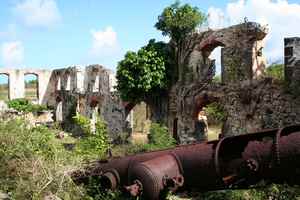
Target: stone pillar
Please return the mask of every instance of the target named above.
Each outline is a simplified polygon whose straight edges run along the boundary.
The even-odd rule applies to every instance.
[[[47,94],[46,93],[50,91],[47,91],[48,88],[51,75],[52,72],[48,70],[43,70],[39,72],[38,73],[38,98],[39,104],[44,104],[42,103],[46,102],[46,98]]]
[[[299,87],[300,81],[300,37],[294,37],[290,38],[285,38],[284,41],[284,47],[285,45],[284,54],[284,61],[285,71],[284,69],[285,76],[285,80],[290,86],[294,87]]]
[[[25,96],[25,91],[24,76],[24,72],[23,74],[21,70],[11,70],[9,74],[9,85],[10,99],[24,98]]]

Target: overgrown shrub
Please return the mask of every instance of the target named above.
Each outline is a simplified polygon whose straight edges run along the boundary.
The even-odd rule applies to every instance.
[[[214,103],[209,104],[204,108],[206,108],[206,112],[208,119],[209,122],[213,124],[218,124],[224,122],[224,121],[226,118],[226,113],[222,105],[216,102],[212,102]]]
[[[282,64],[274,64],[270,65],[270,66],[266,68],[266,75],[275,79],[276,80],[280,81],[284,81],[284,65]]]
[[[16,110],[16,111],[28,113],[26,112],[40,112],[48,109],[47,108],[46,106],[31,103],[30,101],[24,98],[21,98],[17,99],[9,100],[7,103],[8,107]]]
[[[232,190],[213,191],[211,192],[201,193],[199,197],[196,199],[203,200],[267,200],[265,199],[272,200],[295,200],[300,198],[300,190],[299,186],[291,186],[284,184],[280,185],[276,184],[272,184],[270,185],[266,185],[263,187],[254,189]]]
[[[161,125],[157,123],[152,123],[150,129],[150,133],[148,136],[149,140],[149,144],[153,145],[157,148],[167,148],[175,146],[176,142],[176,141],[168,131],[168,128],[165,126]]]
[[[100,157],[105,157],[106,152],[107,152],[110,147],[108,135],[107,127],[103,120],[98,116],[95,125],[95,132],[92,131],[92,127],[91,120],[84,116],[77,113],[75,117],[73,117],[74,120],[76,124],[80,126],[84,132],[86,136],[79,140],[78,144],[76,149],[78,153],[90,159],[90,158],[95,156],[96,154]]]
[[[84,190],[74,184],[68,175],[68,169],[75,162],[76,158],[71,152],[67,152],[58,141],[50,130],[45,127],[28,128],[25,122],[21,120],[12,120],[14,121],[0,122],[0,191],[8,193],[12,199],[20,200],[27,199],[43,199],[48,195],[54,195],[64,199],[84,199]]]

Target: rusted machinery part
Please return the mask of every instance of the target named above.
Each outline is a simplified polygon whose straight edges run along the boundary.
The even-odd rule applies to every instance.
[[[282,136],[286,136],[292,133],[294,133],[298,131],[300,131],[300,125],[292,125],[294,126],[289,126],[282,128],[278,129],[278,131],[277,131],[274,143],[274,157],[273,161],[274,165],[280,165],[280,150],[279,141]]]
[[[116,190],[120,183],[120,179],[119,174],[115,169],[111,169],[103,173],[100,177],[101,177],[100,179],[101,187],[106,188],[104,189],[109,189]]]
[[[281,156],[281,151],[282,145],[279,144],[282,137],[300,131],[300,125],[292,125],[294,126],[289,126],[282,129],[272,129],[250,134],[228,137],[221,139],[216,146],[214,154],[214,164],[216,172],[220,178],[218,179],[223,183],[225,187],[234,183],[240,183],[242,178],[244,182],[251,178],[250,182],[259,177],[270,175],[275,173],[270,168],[274,169],[280,164]]]
[[[156,200],[163,189],[175,190],[182,185],[184,180],[184,187],[206,190],[218,189],[225,188],[233,184],[239,186],[240,183],[245,184],[248,180],[255,181],[261,178],[274,178],[282,177],[285,179],[292,176],[296,173],[295,169],[300,166],[300,125],[286,127],[280,130],[276,129],[268,130],[255,133],[229,137],[224,138],[218,141],[203,143],[199,143],[181,146],[170,149],[145,153],[119,158],[112,159],[105,163],[100,162],[90,168],[91,170],[83,177],[101,175],[110,187],[115,188],[119,185],[130,185],[125,188],[134,196],[145,195],[147,199]]]
[[[180,162],[175,154],[168,154],[140,163],[134,163],[129,169],[129,180],[131,185],[126,188],[131,195],[136,196],[142,196],[146,199],[153,200],[159,200],[161,195],[163,191],[167,190],[171,190],[175,191],[183,185],[184,179],[182,175],[181,166]]]

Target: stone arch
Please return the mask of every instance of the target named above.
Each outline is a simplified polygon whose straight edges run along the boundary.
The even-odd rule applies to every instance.
[[[10,99],[10,77],[8,73],[0,73],[0,100],[4,100],[5,101]]]
[[[200,51],[202,51],[203,52],[205,57],[208,58],[215,48],[220,47],[225,47],[226,45],[222,42],[218,40],[215,38],[209,38],[207,39],[202,42],[201,41],[200,47]]]
[[[129,102],[125,103],[125,111],[126,127],[127,131],[131,136],[132,142],[145,142],[148,134],[150,130],[151,120],[151,115],[150,106],[147,102],[143,101],[138,103],[133,103]]]
[[[211,112],[212,108],[215,108],[221,105],[221,97],[218,93],[218,92],[204,92],[199,94],[195,97],[195,101],[194,108],[192,113],[192,117],[194,121],[195,125],[195,133],[196,131],[196,126],[198,114],[201,112],[202,116],[204,114],[207,118],[208,129],[208,133],[207,138],[203,138],[203,139],[212,140],[217,139],[221,136],[222,132],[223,126],[225,123],[225,119],[221,121],[214,119],[214,116],[211,116]]]
[[[24,97],[29,100],[34,102],[38,102],[39,98],[39,74],[34,72],[27,72],[25,73],[24,74],[24,81],[25,93]]]

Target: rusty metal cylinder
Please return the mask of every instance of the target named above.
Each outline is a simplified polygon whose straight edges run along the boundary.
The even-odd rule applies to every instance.
[[[126,189],[134,196],[143,195],[145,199],[154,200],[159,199],[164,190],[170,190],[174,191],[180,186],[197,189],[202,191],[206,190],[225,189],[233,186],[237,187],[251,185],[262,179],[268,179],[272,181],[287,181],[300,184],[300,126],[296,125],[284,128],[268,130],[255,133],[229,137],[216,141],[179,146],[172,149],[158,151],[139,154],[122,158],[115,158],[105,163],[100,162],[89,168],[88,173],[84,175],[82,180],[88,176],[94,176],[101,175],[106,186],[113,189],[119,186],[127,186]],[[81,180],[79,175],[79,178],[74,180]]]
[[[175,154],[168,154],[144,162],[138,163],[133,163],[129,170],[129,181],[132,185],[127,188],[130,193],[136,195],[141,195],[146,199],[159,200],[162,191],[166,189],[175,191],[177,188],[182,186],[184,182],[184,179],[182,175],[182,168],[180,162]]]
[[[111,170],[107,171],[101,175],[100,180],[101,186],[102,188],[116,190],[120,183],[120,177],[118,171],[114,169],[109,169]]]

